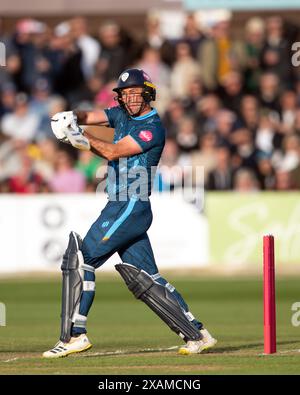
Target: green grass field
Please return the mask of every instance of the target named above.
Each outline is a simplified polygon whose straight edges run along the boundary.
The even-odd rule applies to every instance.
[[[89,336],[94,348],[84,353],[56,360],[46,360],[41,358],[41,353],[55,344],[59,336],[60,292],[60,279],[8,280],[0,280],[0,301],[6,304],[7,314],[7,327],[0,327],[0,374],[110,374],[114,375],[139,374],[300,374],[300,327],[293,327],[291,323],[292,312],[291,307],[294,302],[300,301],[300,278],[287,278],[277,279],[277,331],[278,351],[276,355],[263,356],[263,326],[262,283],[259,278],[207,279],[182,277],[178,278],[168,276],[168,280],[184,295],[193,313],[199,317],[218,340],[217,346],[208,353],[188,356],[177,355],[176,349],[167,349],[182,344],[181,340],[162,323],[142,302],[135,300],[122,281],[117,277],[101,277],[99,272],[98,276],[96,297],[88,321]]]

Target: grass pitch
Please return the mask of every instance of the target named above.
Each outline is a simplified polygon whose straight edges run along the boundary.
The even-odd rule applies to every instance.
[[[163,324],[147,306],[136,300],[119,277],[102,276],[98,271],[97,294],[88,319],[88,335],[93,344],[93,348],[85,353],[54,360],[41,359],[41,353],[55,344],[59,336],[59,325],[61,284],[60,279],[8,280],[0,280],[0,301],[5,303],[7,311],[7,327],[0,327],[0,374],[86,374],[109,375],[141,374],[145,375],[172,374],[300,374],[300,327],[294,327],[291,322],[293,312],[291,308],[292,304],[300,300],[300,278],[278,278],[276,283],[277,299],[277,329],[278,351],[276,355],[263,356],[263,325],[262,280],[257,278],[211,279],[166,277],[183,294],[193,314],[203,321],[207,328],[218,340],[218,344],[209,353],[189,356],[178,355],[174,347],[182,344],[181,340]]]

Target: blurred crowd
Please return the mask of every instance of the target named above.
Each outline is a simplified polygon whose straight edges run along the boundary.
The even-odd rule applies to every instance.
[[[0,67],[0,193],[82,192],[95,191],[106,162],[89,152],[78,151],[67,145],[58,142],[53,138],[49,120],[56,112],[73,109],[107,108],[117,104],[112,90],[120,73],[127,67],[140,67],[150,75],[157,87],[157,100],[154,104],[161,116],[167,131],[167,139],[155,188],[161,189],[181,187],[184,172],[188,172],[194,184],[204,184],[207,190],[255,191],[260,190],[295,190],[300,188],[300,76],[298,68],[292,65],[292,44],[299,39],[298,27],[290,24],[279,16],[249,18],[244,26],[235,29],[230,14],[226,13],[202,26],[195,13],[186,15],[182,37],[168,40],[163,34],[158,15],[149,15],[144,30],[137,38],[113,20],[100,24],[98,31],[89,32],[87,19],[78,17],[63,22],[53,28],[42,22],[32,19],[22,19],[17,22],[13,33],[8,34],[0,28],[0,41],[6,45],[6,67]],[[204,177],[197,172],[198,167],[204,167]]]

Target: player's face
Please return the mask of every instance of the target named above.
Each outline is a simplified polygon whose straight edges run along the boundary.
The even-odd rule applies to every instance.
[[[143,88],[141,87],[132,87],[130,88],[126,88],[122,89],[121,93],[121,97],[123,102],[124,103],[126,108],[130,115],[132,115],[137,114],[140,110],[144,102],[144,100],[142,96]]]

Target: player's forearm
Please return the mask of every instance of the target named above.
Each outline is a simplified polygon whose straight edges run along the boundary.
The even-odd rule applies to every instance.
[[[89,112],[88,111],[86,121],[87,119],[87,125],[106,125],[109,123],[105,114],[102,110],[100,111],[95,111]]]
[[[118,150],[115,144],[105,142],[94,137],[85,131],[84,134],[88,139],[90,143],[92,152],[93,152],[97,155],[99,155],[110,161],[114,160],[119,158],[118,151]]]
[[[95,111],[81,111],[77,110],[79,111],[74,111],[77,117],[78,123],[78,124],[91,125],[108,125],[108,121],[105,113],[103,110]]]

